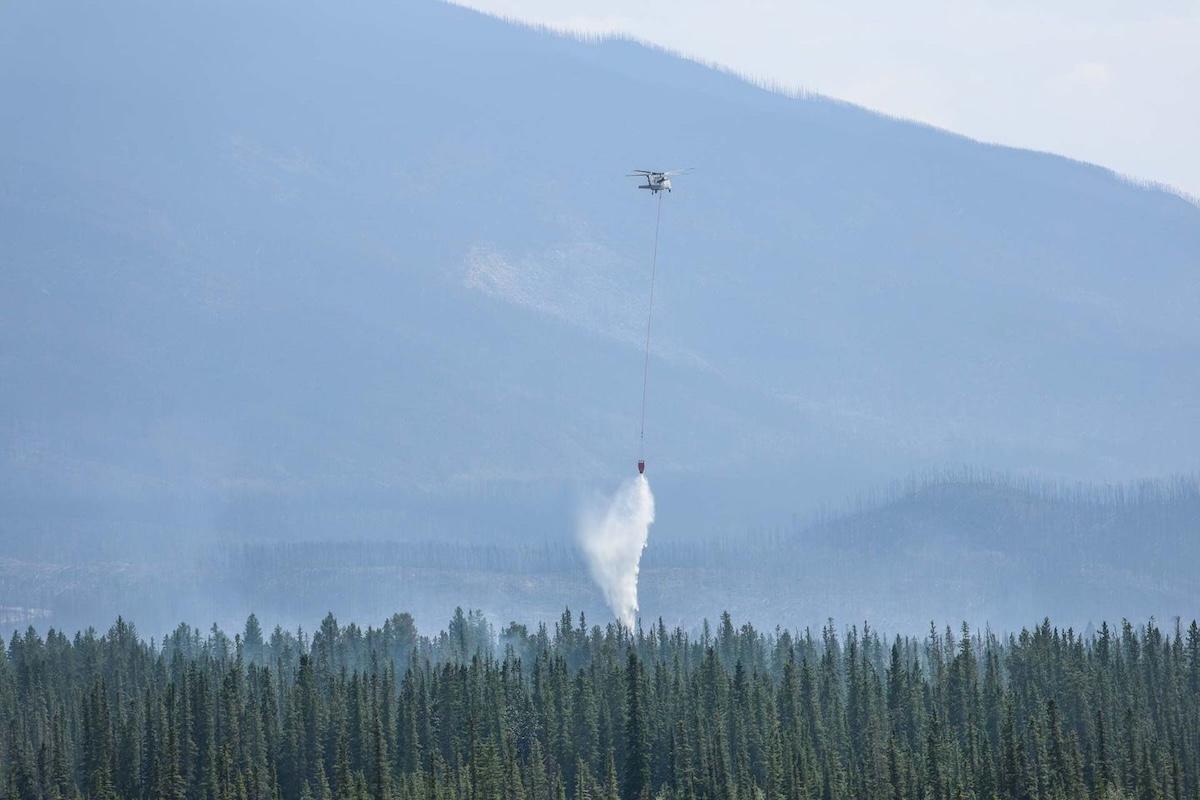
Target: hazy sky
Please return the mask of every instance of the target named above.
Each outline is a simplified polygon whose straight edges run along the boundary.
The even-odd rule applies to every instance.
[[[790,87],[815,91],[898,116],[923,121],[983,140],[1049,151],[1104,165],[1128,175],[1168,184],[1200,197],[1200,0],[1055,0],[935,1],[858,0],[850,2],[786,0],[461,0],[462,4],[501,15],[577,31],[626,34]]]

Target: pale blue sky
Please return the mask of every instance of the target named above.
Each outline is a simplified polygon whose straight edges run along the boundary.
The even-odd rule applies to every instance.
[[[772,0],[461,0],[462,4],[493,13],[575,32],[626,34],[792,88],[815,91],[897,116],[923,121],[983,140],[1053,152],[1106,166],[1131,177],[1168,184],[1200,197],[1200,0],[1137,3],[1112,0],[1063,0],[1059,2],[958,0],[954,2],[862,0],[855,2]]]

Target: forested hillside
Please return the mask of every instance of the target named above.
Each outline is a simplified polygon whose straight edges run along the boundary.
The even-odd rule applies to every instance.
[[[659,625],[637,630],[589,625],[566,610],[553,628],[509,624],[496,638],[482,618],[457,612],[446,632],[420,637],[407,614],[396,614],[379,629],[340,624],[329,614],[312,635],[276,630],[267,637],[253,615],[238,636],[181,627],[160,641],[146,641],[123,619],[105,633],[15,635],[0,662],[0,793],[13,800],[88,797],[96,800],[394,798],[405,800],[773,800],[786,797],[813,800],[1194,800],[1200,796],[1200,627],[1121,624],[1084,635],[1044,623],[1006,638],[968,628],[884,641],[871,629],[762,632],[724,616],[717,630],[691,635]]]

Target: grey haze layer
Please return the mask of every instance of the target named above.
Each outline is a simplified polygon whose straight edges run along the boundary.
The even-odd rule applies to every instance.
[[[363,624],[410,611],[424,630],[445,623],[456,606],[480,610],[498,629],[511,621],[554,624],[566,606],[599,625],[633,609],[647,628],[658,620],[696,630],[705,618],[715,624],[723,610],[768,630],[777,625],[818,630],[830,617],[842,624],[869,623],[887,632],[925,633],[931,621],[956,627],[963,619],[1001,634],[1048,615],[1058,626],[1082,629],[1101,620],[1194,618],[1200,599],[1200,535],[1200,482],[1192,480],[1099,489],[1031,486],[964,473],[916,483],[806,525],[715,540],[664,540],[655,533],[637,567],[645,530],[625,526],[647,516],[648,504],[636,502],[636,478],[582,521],[623,528],[630,549],[602,548],[599,562],[571,540],[473,542],[460,540],[412,541],[218,542],[183,556],[178,550],[132,562],[101,556],[71,564],[0,559],[0,633],[21,632],[30,624],[70,631],[93,624],[103,631],[120,614],[147,633],[167,632],[182,620],[206,629],[214,621],[227,630],[243,624],[250,609],[289,628],[310,627],[328,612]]]
[[[646,442],[659,507],[656,538],[708,535],[764,525],[912,472],[954,463],[1064,479],[1115,480],[1193,471],[1200,465],[1200,209],[1178,198],[1058,157],[990,146],[819,98],[784,98],[704,67],[626,42],[586,43],[520,28],[439,3],[123,2],[84,5],[20,0],[0,6],[0,520],[8,553],[81,552],[220,537],[570,539],[577,497],[633,468],[641,361],[638,350],[653,207],[622,175],[632,168],[696,167],[665,202]]]

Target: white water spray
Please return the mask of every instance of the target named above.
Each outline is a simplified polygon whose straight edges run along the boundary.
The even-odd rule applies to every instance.
[[[581,514],[578,531],[581,547],[588,560],[591,575],[602,591],[611,610],[624,625],[631,628],[635,625],[638,608],[638,580],[640,559],[648,540],[649,529],[654,520],[654,499],[648,482],[643,474],[622,484],[612,497],[595,503]]]

